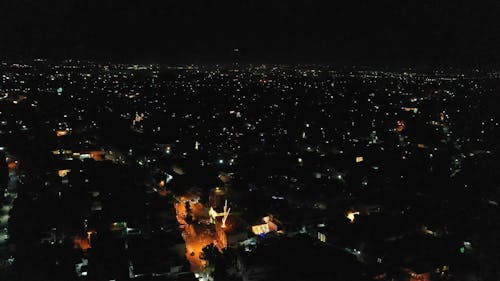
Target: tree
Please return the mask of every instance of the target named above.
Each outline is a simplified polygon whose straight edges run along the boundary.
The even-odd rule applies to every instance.
[[[191,212],[190,202],[188,201],[185,202],[186,215],[185,219],[188,224],[191,224],[193,222],[193,218]]]
[[[212,275],[215,281],[219,281],[226,280],[227,275],[226,273],[227,263],[227,259],[225,255],[219,251],[219,249],[212,243],[203,248],[199,258],[206,261],[210,270],[212,271]]]

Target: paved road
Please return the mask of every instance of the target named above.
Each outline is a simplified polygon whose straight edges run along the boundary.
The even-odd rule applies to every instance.
[[[217,235],[212,224],[196,223],[201,220],[208,220],[208,212],[204,206],[201,203],[191,204],[191,213],[194,218],[194,222],[190,224],[185,221],[186,210],[184,203],[176,203],[174,206],[176,210],[178,223],[182,228],[182,236],[186,244],[187,251],[186,256],[190,263],[192,272],[197,273],[201,273],[205,265],[205,261],[199,258],[203,248],[211,243],[217,244]]]

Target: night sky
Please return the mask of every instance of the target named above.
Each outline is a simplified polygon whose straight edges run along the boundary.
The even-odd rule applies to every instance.
[[[160,1],[100,0],[0,0],[0,58],[46,57],[51,58],[83,58],[107,60],[174,62],[261,62],[420,65],[497,65],[500,60],[500,2],[477,0],[355,0],[335,1],[209,0],[164,0]],[[232,50],[236,48],[240,50],[237,54]]]

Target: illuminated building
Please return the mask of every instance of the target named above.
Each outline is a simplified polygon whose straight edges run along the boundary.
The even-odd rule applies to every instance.
[[[350,211],[352,212],[348,212],[346,215],[346,217],[352,222],[350,223],[354,223],[355,219],[355,216],[360,214],[360,212],[358,211]]]
[[[65,169],[63,170],[59,170],[58,173],[59,177],[64,178],[62,177],[66,177],[71,170],[69,169]]]
[[[411,112],[410,111],[414,113],[417,113],[418,112],[418,108],[414,107],[403,107],[402,109],[407,112]]]
[[[317,235],[318,240],[320,240],[322,242],[326,242],[326,235],[320,232],[318,232]]]
[[[212,222],[212,223],[216,223],[216,218],[218,217],[222,217],[222,228],[225,228],[226,226],[225,224],[230,212],[231,208],[228,208],[227,203],[227,199],[223,208],[223,212],[219,213],[217,212],[211,207],[209,211],[209,215]]]
[[[262,219],[262,224],[253,225],[252,228],[252,232],[256,235],[261,235],[266,234],[270,232],[278,231],[278,227],[273,221],[273,220],[272,216],[267,216],[263,218]]]
[[[56,133],[57,137],[60,137],[65,136],[69,134],[69,131],[67,130],[57,130]]]

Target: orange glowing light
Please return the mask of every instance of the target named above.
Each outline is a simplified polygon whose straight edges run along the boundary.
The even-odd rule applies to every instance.
[[[416,113],[418,112],[418,108],[412,107],[403,107],[403,110],[407,112],[414,111],[412,112]]]
[[[9,170],[13,170],[17,168],[17,163],[15,162],[9,162],[8,164],[8,168]]]
[[[90,156],[93,160],[98,161],[103,161],[104,159],[104,151],[92,151],[90,154]]]
[[[72,170],[68,169],[63,169],[65,170],[59,170],[58,173],[59,177],[63,177],[67,176],[67,174]]]
[[[224,231],[218,231],[222,228],[215,227],[215,230],[212,224],[208,225],[196,223],[189,224],[186,220],[187,213],[185,201],[186,197],[181,196],[178,198],[179,202],[174,204],[177,220],[180,226],[182,224],[182,236],[186,244],[186,257],[190,263],[192,272],[199,272],[205,267],[206,262],[199,257],[204,247],[212,243],[218,247],[221,250],[226,247],[227,243],[225,239],[225,235]],[[200,203],[190,203],[190,215],[194,221],[199,221],[208,220],[209,216],[207,209]]]
[[[91,245],[89,240],[87,237],[83,237],[79,235],[76,235],[73,242],[74,244],[74,248],[76,249],[80,249],[84,251],[86,251],[91,248]]]
[[[439,115],[441,121],[444,121],[446,116],[447,115],[443,112],[440,112]]]
[[[68,135],[69,132],[66,130],[57,130],[56,133],[57,137],[61,137],[63,136]]]
[[[396,126],[397,124],[396,129],[396,130],[399,134],[400,133],[405,129],[405,122],[402,120],[398,120]]]

